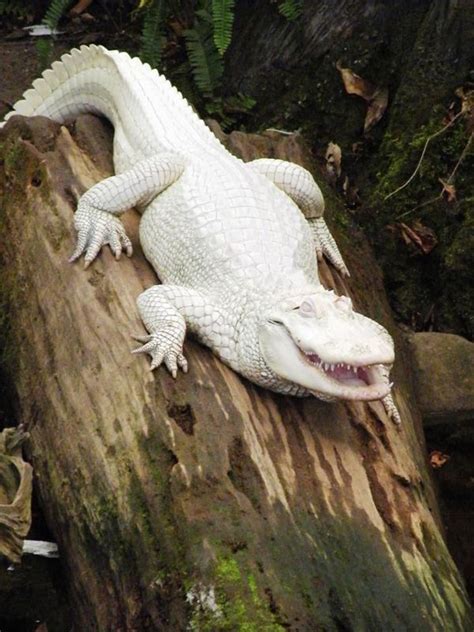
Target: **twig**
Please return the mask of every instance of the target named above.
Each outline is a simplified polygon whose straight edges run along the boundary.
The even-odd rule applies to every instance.
[[[447,179],[446,184],[451,184],[458,169],[462,163],[466,156],[469,150],[470,145],[474,137],[474,132],[472,132],[453,170]],[[399,220],[409,215],[415,211],[420,209],[435,202],[443,198],[443,194],[445,189],[444,187],[440,194],[434,198],[424,202],[405,212],[395,218]],[[467,199],[463,201],[470,201]]]
[[[427,139],[424,146],[423,150],[417,165],[414,171],[408,180],[394,191],[387,195],[384,199],[385,201],[406,187],[413,180],[420,168],[426,152],[429,143],[433,139],[441,134],[454,124],[454,123],[464,112],[462,109],[458,114],[441,129],[436,132]]]
[[[459,167],[468,153],[469,147],[472,141],[474,136],[474,132],[471,132],[471,134],[454,168],[452,172],[448,178],[447,183],[450,185]]]
[[[438,196],[422,203],[405,212],[401,214],[396,217],[396,220],[399,220],[424,207],[438,201],[442,199],[443,193],[442,191]]]

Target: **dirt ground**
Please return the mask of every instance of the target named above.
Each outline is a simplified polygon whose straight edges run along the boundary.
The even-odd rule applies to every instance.
[[[0,117],[2,118],[8,111],[13,103],[20,98],[23,91],[28,87],[38,74],[40,70],[36,49],[35,42],[30,40],[10,41],[2,38],[0,41]]]

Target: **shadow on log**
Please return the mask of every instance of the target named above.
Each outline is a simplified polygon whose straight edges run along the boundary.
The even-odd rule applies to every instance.
[[[116,262],[107,250],[87,271],[66,261],[74,245],[73,212],[78,194],[111,172],[110,131],[100,120],[84,115],[69,129],[43,119],[12,118],[1,133],[1,172],[2,304],[9,306],[5,366],[15,386],[18,415],[31,434],[30,454],[35,470],[42,507],[59,544],[77,630],[99,631],[192,630],[309,630],[471,630],[468,606],[460,577],[448,553],[441,534],[431,480],[427,470],[419,416],[414,405],[401,340],[398,345],[396,400],[404,423],[400,431],[388,421],[380,404],[329,404],[313,399],[298,400],[273,394],[246,382],[194,341],[185,342],[191,372],[174,380],[163,369],[150,373],[147,359],[132,356],[130,334],[142,331],[134,302],[140,291],[156,281],[137,244],[138,216],[130,210],[123,219],[136,247],[134,257]],[[340,240],[353,277],[346,285],[326,264],[321,271],[325,284],[352,295],[359,309],[393,330],[378,269],[360,235]]]

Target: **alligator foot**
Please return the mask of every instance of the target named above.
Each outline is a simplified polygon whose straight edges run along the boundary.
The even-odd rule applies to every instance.
[[[337,245],[328,228],[326,223],[323,218],[312,218],[308,220],[312,234],[317,254],[318,260],[322,260],[324,254],[329,260],[343,276],[349,277],[350,274],[345,264]]]
[[[401,418],[392,396],[390,393],[381,400],[388,416],[397,425],[401,425]]]
[[[151,355],[150,371],[160,366],[163,360],[168,370],[174,378],[176,378],[179,366],[185,373],[188,371],[188,363],[182,352],[182,344],[179,340],[180,336],[176,333],[176,327],[171,323],[164,326],[157,332],[147,335],[133,335],[132,338],[139,342],[144,343],[143,346],[133,350],[132,353],[147,353]]]
[[[76,247],[74,252],[68,261],[72,262],[76,260],[85,252],[85,267],[87,268],[96,257],[104,245],[109,245],[116,259],[119,259],[123,250],[125,250],[128,256],[132,256],[132,244],[126,233],[121,221],[116,217],[108,212],[80,203],[76,212],[74,222],[75,227],[78,233]]]

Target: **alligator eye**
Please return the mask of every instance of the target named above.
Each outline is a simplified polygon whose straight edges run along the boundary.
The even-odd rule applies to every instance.
[[[302,303],[299,309],[302,316],[308,318],[321,318],[321,311],[318,305],[313,301],[309,299],[305,299]]]

